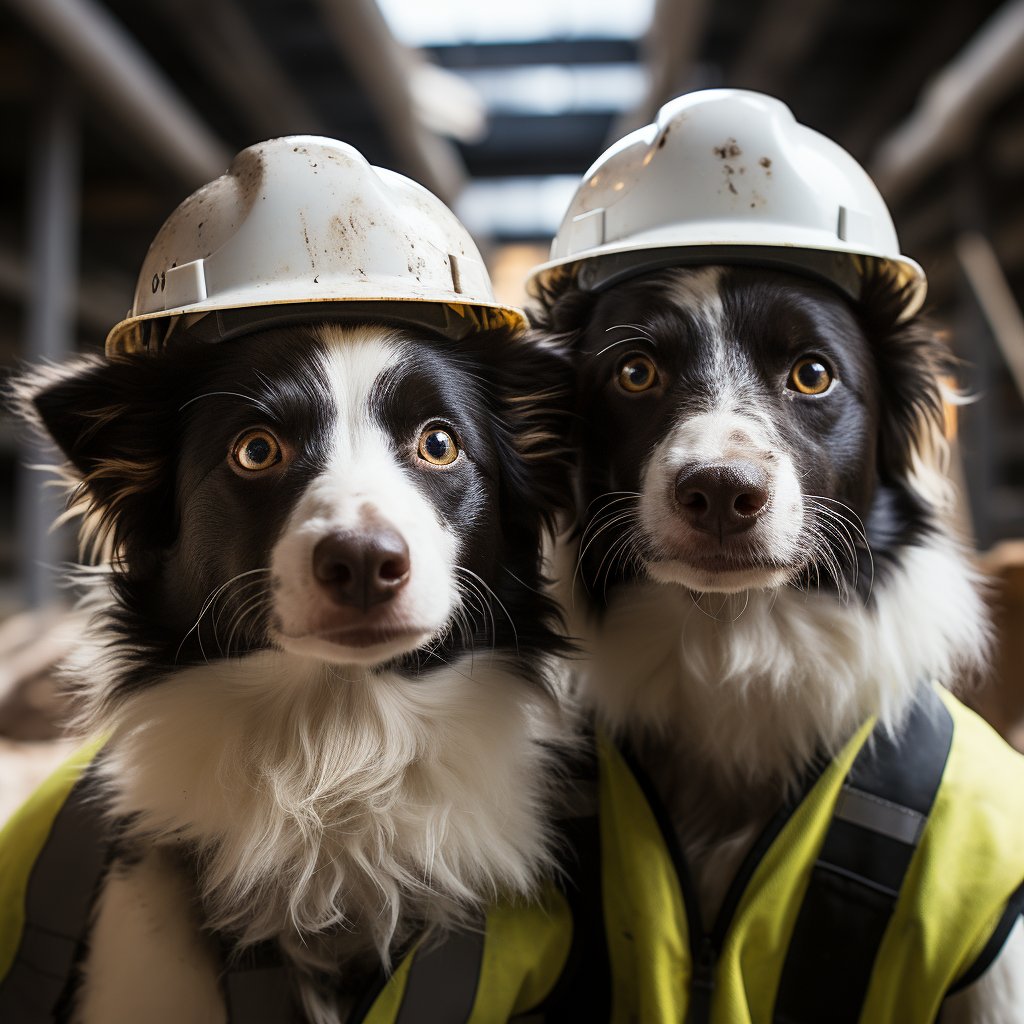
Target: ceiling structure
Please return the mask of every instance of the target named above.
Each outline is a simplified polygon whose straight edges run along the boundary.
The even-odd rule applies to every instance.
[[[688,89],[732,85],[772,92],[788,103],[799,120],[837,139],[874,173],[891,205],[904,249],[924,264],[931,280],[931,308],[953,328],[958,351],[974,365],[968,380],[986,399],[965,415],[963,439],[980,543],[1024,533],[1024,433],[1022,407],[1024,336],[1019,310],[1024,284],[1024,2],[890,0],[636,0],[632,2],[522,0],[501,10],[472,0],[380,0],[131,0],[9,0],[0,11],[0,114],[6,135],[0,161],[0,367],[44,345],[63,309],[43,310],[63,279],[76,284],[67,319],[80,347],[96,346],[129,304],[136,271],[159,224],[182,198],[225,166],[231,154],[260,138],[304,132],[332,135],[354,144],[371,160],[407,173],[453,203],[489,252],[504,242],[546,243],[577,179],[611,139],[648,121],[663,100]],[[13,563],[14,505],[0,504],[0,569]],[[0,424],[0,477],[13,491],[15,446],[8,424]]]

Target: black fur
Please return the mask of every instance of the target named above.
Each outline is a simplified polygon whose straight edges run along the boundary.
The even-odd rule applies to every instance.
[[[858,304],[818,281],[773,270],[735,267],[723,269],[720,284],[731,373],[744,402],[767,413],[795,455],[803,492],[830,498],[856,542],[856,562],[842,544],[831,545],[831,556],[842,567],[842,577],[868,601],[872,584],[894,564],[901,546],[919,543],[933,528],[933,512],[907,482],[913,453],[943,422],[942,378],[953,376],[953,360],[934,328],[923,317],[899,322],[904,295],[888,276],[878,271],[868,275]],[[577,441],[582,455],[578,527],[582,541],[581,575],[600,608],[610,586],[636,578],[645,552],[623,540],[630,524],[615,517],[630,507],[621,493],[641,491],[641,475],[654,446],[676,422],[700,410],[718,385],[706,320],[669,300],[666,290],[681,272],[670,270],[647,273],[596,294],[580,290],[568,273],[542,289],[533,321],[539,336],[571,350],[577,371]],[[844,386],[820,401],[792,400],[783,387],[793,362],[809,352],[827,357]],[[615,383],[618,368],[637,352],[651,356],[658,366],[660,386],[638,395],[625,394]],[[792,586],[835,587],[824,565],[812,560]],[[873,557],[873,567],[859,532],[862,522]]]

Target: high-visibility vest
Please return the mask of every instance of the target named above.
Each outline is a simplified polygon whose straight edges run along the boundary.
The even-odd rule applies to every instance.
[[[740,869],[709,932],[702,928],[687,870],[654,794],[636,763],[608,743],[602,743],[600,797],[605,923],[613,975],[611,1024],[932,1024],[946,995],[976,979],[995,958],[1024,905],[1024,761],[988,725],[949,694],[928,687],[897,737],[865,724],[837,757],[810,774],[805,786],[768,826]]]
[[[804,790],[777,814],[742,866],[710,934],[702,934],[685,864],[640,768],[605,738],[598,741],[598,817],[564,822],[570,876],[532,904],[497,903],[479,926],[412,949],[391,975],[370,986],[348,1024],[500,1024],[513,1020],[634,1024],[932,1024],[947,993],[972,981],[993,960],[1024,905],[1024,760],[951,695],[928,690],[895,738],[866,723],[838,756],[809,773]],[[49,1021],[72,972],[75,948],[87,928],[92,895],[104,861],[102,821],[88,797],[87,750],[48,781],[0,835],[0,1020],[28,1024]],[[230,1024],[283,1024],[297,1020],[283,966],[272,948],[260,948],[241,960],[226,962],[223,990]]]

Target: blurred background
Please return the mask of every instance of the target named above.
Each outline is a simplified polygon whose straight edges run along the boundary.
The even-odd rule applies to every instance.
[[[924,265],[930,281],[929,308],[946,326],[964,365],[963,382],[980,400],[960,411],[957,471],[963,482],[962,520],[994,582],[991,595],[1001,633],[994,680],[975,700],[996,726],[1024,749],[1024,270],[1024,0],[857,0],[520,0],[502,5],[463,0],[1,0],[0,31],[0,370],[78,350],[100,351],[106,333],[130,306],[136,271],[159,224],[189,192],[223,172],[232,154],[257,140],[292,133],[327,134],[352,143],[372,161],[413,176],[453,206],[478,238],[501,298],[521,304],[523,275],[545,252],[578,178],[611,140],[650,121],[659,104],[684,91],[715,86],[747,87],[779,95],[801,121],[836,139],[869,169],[890,205],[904,250]],[[53,568],[74,555],[73,536],[48,528],[60,507],[43,474],[24,468],[45,459],[0,412],[0,819],[65,748],[52,666],[75,643],[80,627]]]

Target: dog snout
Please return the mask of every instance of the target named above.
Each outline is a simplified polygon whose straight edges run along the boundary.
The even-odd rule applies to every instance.
[[[752,527],[767,506],[771,496],[767,474],[756,465],[746,462],[730,462],[726,464],[707,464],[684,466],[676,477],[674,492],[675,500],[684,518],[697,530],[719,537],[740,533]]]
[[[410,570],[409,548],[403,537],[394,529],[378,528],[371,532],[336,532],[323,537],[314,547],[312,559],[314,576],[335,604],[360,608],[364,612],[371,607],[391,600],[408,582]]]

